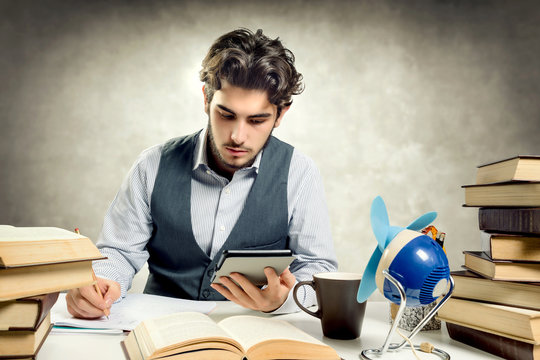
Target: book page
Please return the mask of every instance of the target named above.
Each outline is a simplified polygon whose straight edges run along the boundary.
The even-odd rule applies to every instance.
[[[64,229],[52,227],[16,227],[8,225],[0,225],[0,242],[11,241],[30,241],[51,240],[74,239],[86,239],[86,237]]]
[[[229,334],[217,325],[214,321],[204,314],[191,312],[171,314],[160,318],[145,320],[144,325],[152,340],[153,344],[156,349],[162,349],[172,345],[186,343],[193,343],[195,339],[230,338]]]
[[[246,315],[240,315],[227,318],[219,322],[219,325],[229,333],[234,338],[239,341],[242,346],[247,350],[258,343],[263,341],[272,339],[291,340],[326,346],[325,344],[287,322],[282,320]]]

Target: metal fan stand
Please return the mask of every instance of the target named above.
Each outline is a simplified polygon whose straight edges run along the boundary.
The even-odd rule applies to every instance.
[[[382,272],[387,279],[397,287],[400,293],[401,300],[398,312],[390,330],[382,347],[378,349],[365,349],[359,354],[360,359],[371,360],[375,358],[369,356],[375,356],[378,358],[388,351],[393,352],[399,351],[403,348],[412,348],[404,339],[400,344],[394,343],[390,344],[390,340],[398,325],[404,312],[406,305],[406,294],[404,289],[400,282],[390,275],[387,270],[383,270]],[[449,299],[454,289],[454,280],[450,275],[450,286],[449,290],[442,300],[431,310],[413,330],[408,337],[410,341],[435,314],[440,307]],[[434,348],[431,353],[435,354],[440,358],[446,360],[450,360],[450,355],[444,351],[436,348]],[[414,345],[415,350],[421,350],[419,345]]]

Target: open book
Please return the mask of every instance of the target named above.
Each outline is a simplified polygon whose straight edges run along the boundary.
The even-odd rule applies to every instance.
[[[247,359],[251,360],[264,359],[298,359],[339,360],[339,356],[334,349],[309,335],[283,320],[244,315],[229,317],[216,324],[211,318],[204,314],[191,312],[185,312],[143,321],[129,334],[123,342],[124,349],[130,360],[142,360],[155,359],[167,356],[168,360],[184,360],[189,359],[198,360],[213,359],[234,360]]]

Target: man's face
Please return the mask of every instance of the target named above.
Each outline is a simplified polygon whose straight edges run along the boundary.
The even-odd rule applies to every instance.
[[[212,101],[208,104],[205,96],[205,110],[209,117],[208,131],[209,155],[209,161],[214,170],[225,175],[231,175],[237,170],[252,165],[255,158],[265,145],[273,129],[279,125],[283,116],[287,109],[282,109],[280,117],[276,119],[277,111],[277,106],[269,103],[266,91],[256,90],[250,90],[233,86],[223,80],[221,89],[215,92]]]

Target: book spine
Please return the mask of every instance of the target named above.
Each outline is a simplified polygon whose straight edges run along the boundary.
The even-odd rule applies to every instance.
[[[36,331],[43,321],[46,318],[54,304],[55,304],[58,298],[59,293],[57,292],[41,295],[28,297],[24,298],[20,298],[15,300],[16,302],[27,303],[33,303],[37,304],[36,318],[31,326],[23,327],[9,326],[8,331]]]
[[[447,322],[446,323],[449,336],[454,340],[458,341],[489,353],[503,358],[509,360],[534,360],[534,345],[487,332],[474,329],[464,326]]]
[[[54,293],[49,293],[44,296],[39,303],[39,309],[36,320],[35,325],[35,330],[41,323],[46,317],[56,302],[59,296],[59,292],[52,292]]]
[[[491,240],[491,234],[485,232],[481,232],[481,236],[480,234],[481,240],[481,250],[485,253],[490,257],[492,257]]]
[[[479,226],[480,230],[496,232],[518,233],[529,234],[540,234],[540,208],[480,208],[478,216]]]

